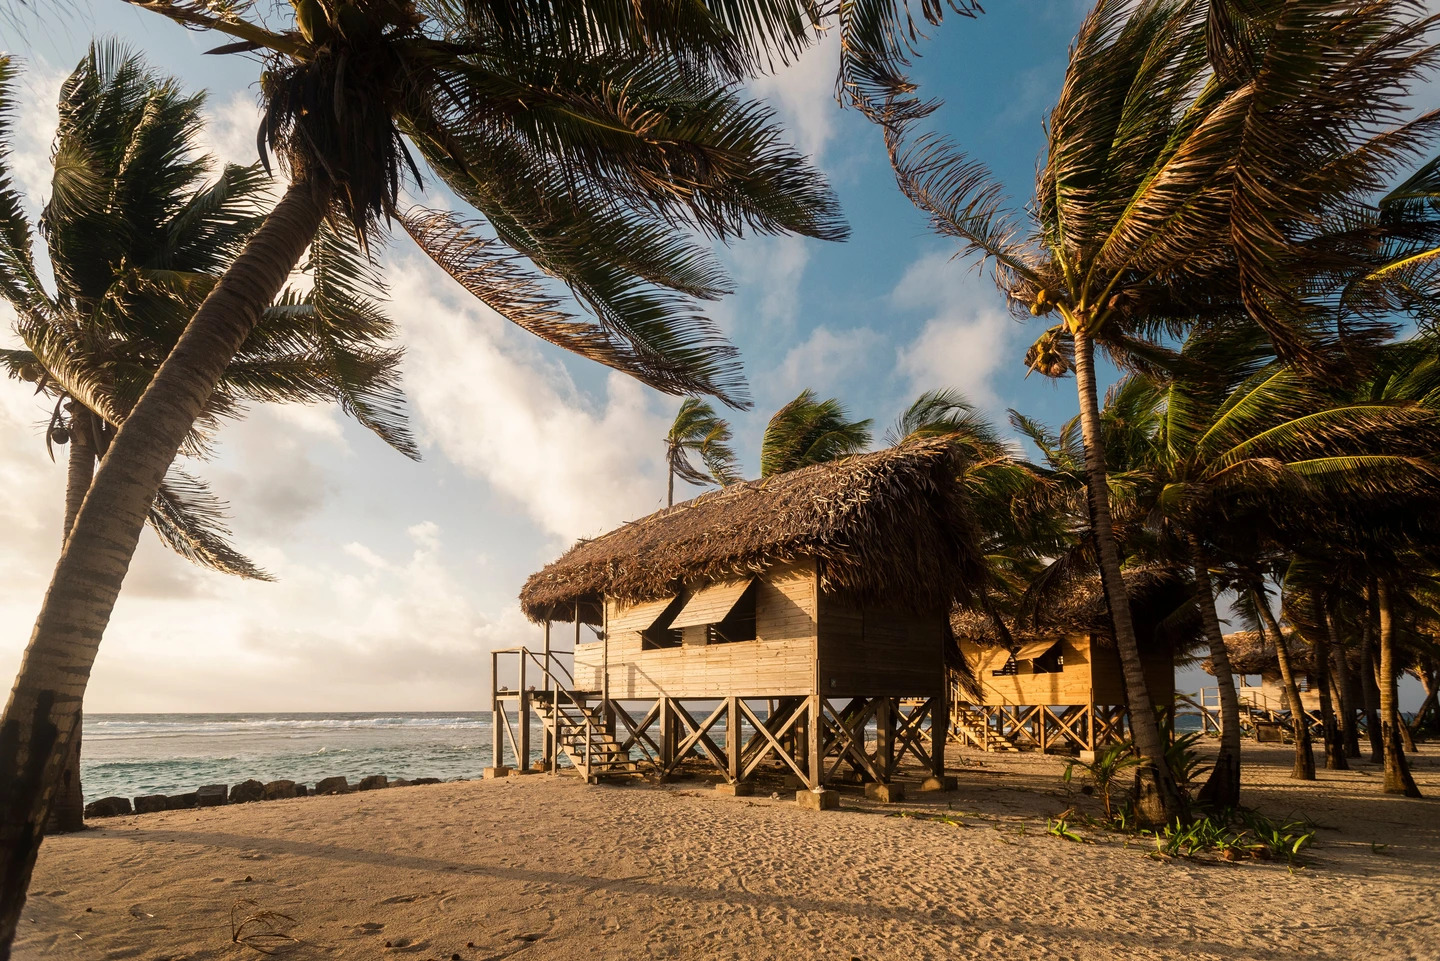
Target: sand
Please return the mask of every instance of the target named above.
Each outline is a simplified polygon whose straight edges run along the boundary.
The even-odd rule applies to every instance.
[[[884,808],[846,792],[840,812],[803,812],[789,799],[718,797],[704,781],[588,787],[573,777],[529,776],[111,819],[80,834],[45,841],[17,945],[16,958],[261,959],[260,947],[287,958],[435,958],[600,961],[643,958],[828,959],[1269,959],[1435,959],[1440,956],[1440,803],[1384,797],[1373,765],[1303,784],[1288,781],[1289,748],[1247,746],[1247,801],[1273,815],[1304,814],[1323,826],[1311,859],[1300,871],[1278,864],[1151,860],[1117,836],[1082,828],[1097,844],[1078,844],[1045,835],[1046,818],[1085,798],[1066,791],[1058,757],[956,754],[961,790]],[[238,920],[264,909],[293,917],[277,923],[300,942],[231,942],[232,908]],[[1433,746],[1416,763],[1423,790],[1440,798],[1440,766]],[[950,822],[900,814],[950,816]]]

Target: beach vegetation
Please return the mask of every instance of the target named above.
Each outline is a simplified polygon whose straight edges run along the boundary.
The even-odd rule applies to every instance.
[[[1154,856],[1170,858],[1190,858],[1212,854],[1225,861],[1256,860],[1263,861],[1282,860],[1292,867],[1303,863],[1301,855],[1315,843],[1315,827],[1303,821],[1278,822],[1249,809],[1226,809],[1184,822],[1179,820],[1160,829],[1142,832],[1154,839]]]
[[[1082,788],[1082,793],[1094,793],[1098,795],[1107,821],[1113,821],[1120,812],[1131,803],[1127,798],[1122,803],[1116,792],[1128,790],[1127,777],[1133,778],[1134,772],[1141,762],[1129,740],[1114,742],[1098,753],[1093,761],[1088,762],[1077,759],[1068,760],[1061,778],[1067,785],[1071,784],[1076,770],[1080,770],[1090,782]]]
[[[1345,380],[1387,333],[1396,297],[1385,279],[1434,248],[1426,210],[1378,210],[1373,196],[1434,144],[1434,117],[1402,118],[1409,85],[1436,63],[1438,50],[1427,38],[1434,21],[1403,0],[1374,4],[1248,5],[1100,0],[1074,42],[1062,90],[1046,122],[1047,141],[1032,200],[1020,213],[1005,207],[1003,186],[980,163],[903,111],[885,122],[887,145],[900,189],[961,252],[986,260],[1012,307],[1047,324],[1027,353],[1025,366],[1048,377],[1076,376],[1089,529],[1129,693],[1141,788],[1135,810],[1146,822],[1164,826],[1185,815],[1183,794],[1164,756],[1164,742],[1147,692],[1111,506],[1111,476],[1095,368],[1097,347],[1122,366],[1145,368],[1156,351],[1199,330],[1258,328],[1281,361],[1332,380]],[[1217,800],[1235,794],[1235,768],[1228,760],[1215,771]],[[1231,43],[1217,42],[1215,10],[1224,6]],[[1203,581],[1209,559],[1195,564]]]

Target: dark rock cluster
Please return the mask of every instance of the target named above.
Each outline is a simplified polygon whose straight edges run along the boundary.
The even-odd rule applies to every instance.
[[[390,779],[383,774],[363,777],[356,785],[351,785],[345,776],[321,779],[312,790],[300,783],[283,779],[265,783],[251,778],[233,786],[220,784],[202,786],[193,792],[175,795],[147,795],[134,798],[112,797],[101,798],[86,805],[83,813],[86,819],[202,807],[207,807],[310,796],[342,794],[388,788],[442,783],[440,778]]]

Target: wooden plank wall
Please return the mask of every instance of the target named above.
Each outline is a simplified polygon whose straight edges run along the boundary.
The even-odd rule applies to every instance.
[[[943,614],[926,617],[910,612],[857,604],[838,593],[824,593],[820,596],[817,675],[821,694],[830,697],[881,696],[932,696],[944,692],[943,649],[946,630]]]
[[[638,630],[650,625],[663,604],[655,611],[607,602],[611,640],[609,656],[611,698],[640,699],[663,695],[685,698],[799,695],[813,693],[816,608],[814,565],[809,561],[773,568],[764,575],[757,591],[757,640],[706,645],[704,625],[682,629],[682,647],[643,651]],[[600,690],[603,644],[589,643],[576,647],[574,674],[578,690]]]

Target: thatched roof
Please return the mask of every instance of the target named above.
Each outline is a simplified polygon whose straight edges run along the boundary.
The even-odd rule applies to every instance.
[[[599,538],[583,541],[527,580],[520,594],[522,609],[534,621],[571,619],[578,604],[583,619],[591,618],[599,597],[610,597],[633,603],[674,594],[679,586],[760,573],[777,564],[811,557],[819,562],[822,588],[850,593],[860,600],[932,610],[948,608],[983,571],[974,526],[945,443],[932,442],[893,448],[725,487],[630,523]]]
[[[1194,588],[1182,576],[1164,568],[1144,568],[1123,572],[1137,638],[1144,647],[1163,645],[1177,652],[1190,648],[1200,637],[1201,625],[1193,604]],[[1013,643],[1021,644],[1065,634],[1089,634],[1106,644],[1113,644],[1113,628],[1099,575],[1077,580],[1062,596],[1031,616],[1004,619]],[[993,618],[972,608],[956,607],[950,621],[955,637],[982,647],[1005,646],[1005,641]]]
[[[1224,641],[1233,673],[1254,675],[1278,673],[1278,664],[1274,642],[1268,633],[1262,635],[1254,631],[1242,631],[1224,635]],[[1284,628],[1283,632],[1293,668],[1304,675],[1310,673],[1313,667],[1310,645],[1292,628]],[[1213,674],[1211,661],[1206,657],[1201,666],[1208,672]]]

